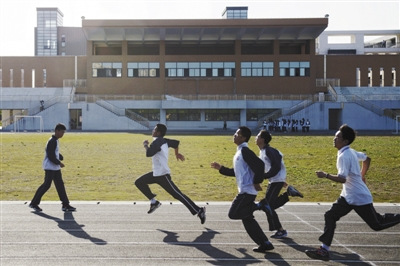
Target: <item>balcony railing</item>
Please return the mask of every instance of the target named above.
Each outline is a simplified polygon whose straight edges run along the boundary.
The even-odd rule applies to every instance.
[[[327,86],[336,87],[340,87],[340,79],[336,78],[329,78],[325,79],[321,78],[317,78],[316,81],[316,87],[329,87]]]
[[[63,80],[63,87],[67,87],[82,88],[86,88],[86,79],[76,79],[78,80],[72,79],[67,79]]]
[[[258,100],[262,101],[269,100],[304,100],[309,98],[311,94],[301,94],[297,95],[293,94],[284,94],[262,95],[248,95],[238,94],[222,95],[218,94],[198,95],[187,94],[175,95],[97,95],[76,94],[74,97],[74,102],[95,102],[99,99],[109,101],[137,101],[148,100],[152,101],[157,100],[196,100],[194,101],[202,100],[206,101],[231,100],[257,101]]]

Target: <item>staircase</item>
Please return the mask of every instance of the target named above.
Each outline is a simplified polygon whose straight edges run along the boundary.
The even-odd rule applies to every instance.
[[[263,125],[263,121],[275,120],[282,117],[290,116],[306,108],[311,105],[315,102],[315,98],[312,94],[308,99],[304,100],[299,103],[295,105],[294,105],[288,109],[279,109],[271,113],[270,113],[259,120],[257,124],[257,128],[259,128]]]
[[[399,114],[390,109],[385,109],[370,102],[365,100],[361,97],[351,92],[348,88],[344,87],[340,87],[342,88],[337,88],[335,89],[339,91],[338,95],[338,99],[342,99],[340,101],[353,102],[374,113],[380,116],[385,116],[394,119]]]
[[[98,105],[118,116],[124,116],[133,121],[143,126],[147,129],[149,129],[150,128],[149,121],[145,118],[141,116],[136,113],[126,109],[117,107],[110,103],[106,101],[101,99],[98,99],[94,102]]]

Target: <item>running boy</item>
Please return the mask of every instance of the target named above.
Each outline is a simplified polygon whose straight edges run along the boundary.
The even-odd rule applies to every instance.
[[[260,150],[259,156],[263,161],[265,165],[265,173],[263,177],[269,181],[269,182],[265,198],[259,202],[259,207],[266,213],[269,224],[269,230],[272,231],[276,230],[275,234],[271,235],[272,238],[280,238],[287,237],[287,231],[282,226],[275,210],[285,204],[289,201],[289,196],[303,198],[302,194],[292,186],[286,184],[286,168],[283,159],[282,153],[278,150],[270,146],[269,144],[272,138],[270,133],[265,130],[261,130],[256,138],[256,144]],[[279,195],[280,191],[285,186],[287,186],[286,192]]]
[[[371,229],[378,231],[394,226],[400,223],[400,214],[386,214],[382,215],[377,213],[373,205],[373,201],[371,193],[366,185],[366,181],[365,176],[369,168],[371,159],[365,154],[350,148],[350,144],[355,140],[356,133],[349,125],[343,124],[336,133],[334,139],[334,146],[338,151],[336,164],[338,172],[336,175],[331,174],[321,171],[316,171],[317,178],[326,178],[335,182],[342,183],[342,191],[339,198],[332,206],[330,210],[325,213],[325,222],[324,233],[318,238],[322,243],[320,248],[312,250],[306,250],[306,254],[311,258],[327,261],[330,259],[329,250],[333,239],[337,221],[342,217],[346,215],[353,210],[366,222]],[[360,171],[359,161],[362,161],[362,167]]]
[[[201,224],[204,224],[206,219],[206,211],[205,207],[198,207],[191,199],[181,192],[179,188],[173,182],[170,175],[170,169],[168,165],[168,148],[170,147],[174,149],[177,160],[185,161],[184,156],[180,153],[178,147],[180,142],[176,140],[164,138],[167,128],[164,124],[157,124],[152,131],[153,142],[149,145],[149,141],[145,140],[143,143],[147,157],[152,157],[152,171],[138,178],[135,182],[135,184],[140,191],[150,200],[150,208],[148,212],[149,214],[155,211],[162,204],[156,199],[156,195],[151,192],[149,184],[158,184],[163,188],[171,195],[185,205],[192,214],[192,215],[196,215],[200,218]]]
[[[242,126],[236,132],[233,136],[233,141],[237,146],[237,150],[233,158],[233,168],[227,168],[216,162],[211,163],[211,167],[218,170],[222,174],[228,176],[235,176],[238,189],[238,194],[233,201],[228,214],[230,219],[241,219],[247,233],[250,237],[259,246],[252,249],[255,252],[264,253],[270,250],[274,249],[274,247],[267,237],[254,217],[253,212],[258,208],[254,201],[256,198],[259,185],[259,177],[264,173],[264,164],[248,147],[248,142],[251,136],[251,132],[249,128]]]

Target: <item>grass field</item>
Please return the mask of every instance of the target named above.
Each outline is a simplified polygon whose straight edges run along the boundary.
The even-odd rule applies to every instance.
[[[146,158],[142,142],[146,139],[151,140],[150,134],[113,133],[66,133],[60,141],[65,166],[62,171],[70,201],[85,200],[105,201],[109,200],[122,201],[138,201],[147,199],[134,186],[135,179],[145,173],[151,171],[151,158]],[[186,162],[176,161],[171,149],[170,154],[170,166],[173,180],[183,192],[196,201],[231,201],[237,192],[235,179],[221,175],[214,169],[210,169],[210,163],[215,160],[228,167],[232,167],[232,157],[237,147],[232,141],[232,136],[190,135],[167,135],[181,141],[180,152],[186,156]],[[294,198],[293,201],[331,202],[336,200],[341,190],[341,184],[316,178],[315,170],[322,170],[336,174],[336,150],[333,146],[333,136],[274,136],[271,145],[283,152],[288,174],[288,182],[305,194],[304,199]],[[45,144],[52,133],[1,133],[1,200],[15,200],[30,201],[37,188],[43,181],[44,173],[41,167]],[[371,168],[367,175],[367,183],[374,197],[374,202],[400,202],[400,195],[398,191],[400,184],[400,136],[359,136],[351,147],[366,152],[372,159]],[[151,187],[160,200],[174,200],[156,185]],[[44,195],[43,200],[59,200],[54,186]],[[258,154],[258,147],[254,144],[255,138],[250,139],[250,148]],[[258,194],[260,199],[265,192],[266,181],[263,192]]]

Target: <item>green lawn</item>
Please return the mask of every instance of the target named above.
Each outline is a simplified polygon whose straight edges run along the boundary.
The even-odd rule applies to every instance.
[[[62,170],[67,192],[71,201],[84,200],[95,200],[138,201],[147,199],[134,186],[135,179],[151,170],[151,158],[146,158],[142,142],[146,139],[151,140],[150,134],[113,133],[66,133],[60,141],[61,150],[66,167]],[[170,165],[173,180],[183,192],[196,201],[231,201],[237,192],[235,179],[221,175],[214,169],[210,169],[210,163],[215,160],[228,167],[232,167],[232,157],[237,147],[232,141],[232,136],[220,136],[202,135],[172,135],[167,137],[181,140],[180,151],[186,158],[185,162],[177,161],[170,150]],[[333,136],[274,136],[271,145],[283,152],[288,174],[287,182],[295,186],[305,195],[304,199],[294,198],[293,201],[333,202],[339,196],[342,184],[316,178],[315,170],[322,170],[336,174],[336,150],[333,146]],[[41,167],[45,145],[51,133],[1,133],[1,200],[15,200],[30,201],[38,186],[43,182],[44,173]],[[400,194],[398,190],[400,186],[400,136],[359,136],[351,147],[366,152],[372,159],[371,168],[367,175],[367,182],[376,202],[400,202]],[[151,187],[161,200],[174,200],[156,185]],[[59,200],[54,186],[43,196],[43,200]],[[254,136],[250,141],[250,148],[258,154],[258,148],[254,143]],[[264,192],[259,194],[259,199],[264,194],[267,183],[264,182]]]

